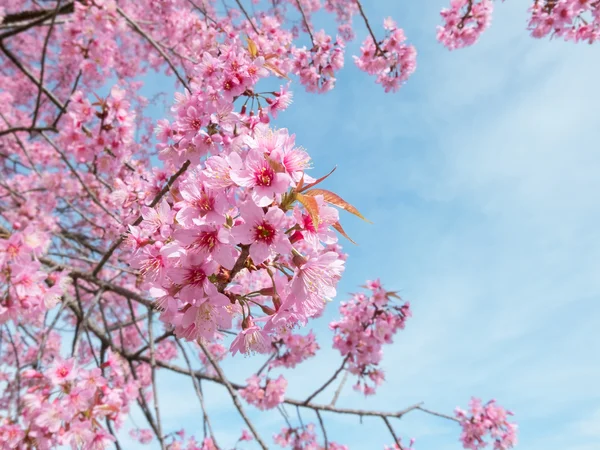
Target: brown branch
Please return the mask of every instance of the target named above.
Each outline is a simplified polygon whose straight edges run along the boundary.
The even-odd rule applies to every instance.
[[[219,365],[202,342],[198,339],[198,343],[209,361],[219,376],[229,393],[234,405],[254,436],[257,442],[263,450],[268,450],[268,448],[245,413],[243,408],[239,400],[236,392],[227,378]]]
[[[16,409],[17,415],[17,421],[20,417],[21,411],[20,397],[21,385],[21,367],[17,349],[11,334],[10,330],[7,325],[6,329],[8,334],[9,340],[13,349],[16,365],[16,372],[15,377],[17,385]]]
[[[249,245],[241,245],[241,252],[231,271],[227,280],[217,283],[217,288],[219,292],[223,293],[228,284],[244,267],[247,259],[249,255]]]
[[[0,49],[23,74],[33,82],[37,87],[43,91],[46,95],[59,109],[64,110],[65,106],[52,92],[45,88],[43,84],[21,63],[11,51],[6,48],[0,39]]]
[[[456,25],[458,29],[462,29],[466,20],[466,19],[470,17],[470,13],[472,12],[473,2],[472,0],[468,0],[467,9],[465,13],[461,18],[460,22]]]
[[[389,420],[383,419],[400,418],[412,411],[418,410],[439,417],[458,422],[457,418],[429,410],[422,407],[422,403],[418,403],[396,412],[391,412],[343,408],[327,405],[312,403],[286,398],[283,403],[300,408],[311,409],[319,413],[325,411],[340,414],[347,414],[362,417],[378,417],[388,424]],[[217,377],[200,371],[192,371],[190,367],[186,368],[157,360],[156,366],[184,375],[217,383],[226,387],[235,405],[252,432],[257,437],[256,431],[246,416],[237,396],[236,391],[246,387],[230,381],[226,378],[222,370],[204,345],[200,342],[201,348],[217,372]],[[86,323],[86,329],[94,333],[104,346],[119,354],[131,364],[135,361],[151,363],[151,358],[137,354],[131,354],[115,346],[98,327],[91,323]],[[69,307],[74,310],[77,316],[81,318],[81,313],[76,305],[71,303]],[[266,448],[263,442],[262,449]]]
[[[10,31],[0,35],[0,41],[1,41],[11,36],[18,34],[44,22],[48,19],[57,15],[70,14],[74,12],[74,2],[69,3],[64,5],[57,10],[24,11],[12,14],[9,14],[4,17],[3,24],[11,24],[33,19],[32,21],[17,27]]]
[[[238,5],[250,24],[257,35],[261,35],[260,34],[249,15],[243,6],[240,0],[235,0]]]
[[[325,450],[327,450],[329,449],[328,438],[322,417],[319,411],[317,410],[315,411],[318,418],[323,435],[324,438]]]
[[[4,130],[0,130],[0,136],[2,136],[13,133],[22,132],[28,132],[32,134],[37,133],[44,131],[55,132],[55,133],[59,131],[54,127],[32,127],[18,126],[14,127]]]
[[[42,93],[41,87],[43,83],[45,71],[45,64],[48,44],[52,33],[57,15],[60,8],[61,0],[58,0],[56,7],[52,16],[50,25],[43,44],[41,61],[40,64],[40,88],[38,88],[38,92],[34,111],[32,121],[32,127],[35,127],[40,106]]]
[[[306,27],[312,43],[314,48],[315,44],[314,38],[313,36],[310,25],[303,9],[299,0],[296,0],[296,3],[299,10],[302,16],[304,23]]]
[[[208,427],[209,433],[216,447],[217,445],[216,440],[214,434],[206,409],[203,397],[199,383],[198,377],[194,376],[191,376],[195,392],[199,400],[203,415],[204,424]],[[177,344],[181,350],[187,365],[189,372],[193,373],[190,360],[184,347],[178,338],[174,338]]]
[[[330,404],[333,407],[336,403],[347,380],[349,372],[347,371],[346,371],[336,391]]]
[[[150,356],[151,375],[151,379],[153,394],[154,406],[156,423],[158,434],[158,439],[162,450],[165,450],[164,435],[163,437],[158,398],[158,393],[156,381],[156,360],[154,348],[154,338],[152,318],[152,309],[148,307],[148,327]]]
[[[151,203],[147,206],[151,208],[154,207],[169,190],[178,177],[186,171],[190,164],[190,160],[187,160],[177,172],[170,177],[166,184],[156,196]],[[92,272],[92,276],[96,276],[115,251],[122,243],[125,239],[126,235],[123,234],[118,238],[114,242],[104,255]],[[139,225],[143,219],[142,214],[133,222],[133,226]]]
[[[364,11],[361,3],[360,0],[355,0],[359,9],[360,14],[363,19],[366,26],[372,38],[378,52],[382,55],[384,55],[383,51],[380,47],[376,37],[371,27],[367,17]]]
[[[399,450],[404,450],[400,442],[400,440],[397,436],[388,418],[384,416],[382,419],[390,432]]]
[[[419,405],[414,409],[417,409],[428,414],[443,418],[449,420],[454,421],[460,424],[460,420],[455,417],[441,413],[436,412],[425,408],[420,405]]]
[[[349,358],[349,355],[344,358],[344,359],[341,365],[329,379],[320,387],[305,400],[305,404],[307,404],[320,393],[328,387],[337,377],[344,369],[346,363]]]
[[[119,7],[117,7],[117,13],[123,17],[134,29],[137,32],[149,42],[159,53],[165,60],[176,76],[185,88],[190,92],[192,92],[188,84],[182,77],[179,73],[177,69],[169,57],[161,48],[154,39],[150,36],[130,17]]]
[[[119,224],[121,223],[119,219],[112,213],[106,209],[95,195],[88,187],[86,183],[82,179],[79,174],[75,169],[66,156],[59,147],[55,144],[53,140],[48,137],[45,132],[41,132],[41,136],[57,151],[69,169],[76,178],[95,204],[99,207]]]

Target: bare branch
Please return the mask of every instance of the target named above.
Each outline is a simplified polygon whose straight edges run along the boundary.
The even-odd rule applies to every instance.
[[[349,357],[350,356],[346,356],[343,361],[341,365],[329,379],[320,387],[306,399],[305,403],[307,404],[320,393],[328,387],[337,377],[344,369],[346,363]]]
[[[179,73],[177,69],[169,57],[161,48],[152,37],[145,32],[140,26],[119,7],[117,7],[117,13],[123,17],[134,29],[137,32],[147,40],[159,53],[163,57],[178,79],[187,90],[191,93],[191,90],[188,84]]]
[[[245,413],[243,408],[237,396],[236,392],[229,381],[224,374],[220,366],[212,356],[204,344],[199,339],[198,343],[209,361],[214,368],[223,383],[227,389],[234,404],[239,413],[240,414],[254,436],[257,442],[263,450],[267,450],[268,448]]]
[[[155,342],[154,341],[153,325],[152,320],[152,309],[148,307],[148,327],[150,356],[151,374],[151,378],[153,394],[156,424],[159,442],[162,450],[165,450],[164,435],[163,437],[160,415],[160,410],[158,400],[158,393],[155,374],[156,370],[156,361],[154,349]]]
[[[151,208],[155,206],[169,190],[178,177],[184,173],[190,165],[190,161],[188,159],[177,172],[170,177],[167,183],[155,197],[151,203],[147,206]],[[126,235],[122,235],[118,238],[117,238],[98,263],[98,264],[92,272],[92,275],[95,277],[110,258],[114,252],[122,243],[125,239]],[[144,218],[140,215],[131,225],[135,226],[139,225]]]

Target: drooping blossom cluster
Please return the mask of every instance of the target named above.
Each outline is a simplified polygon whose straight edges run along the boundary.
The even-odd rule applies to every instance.
[[[477,41],[482,33],[490,26],[493,9],[493,4],[492,0],[451,0],[450,8],[444,8],[440,13],[443,20],[443,25],[437,27],[437,37],[438,41],[451,50],[457,49],[472,45]]]
[[[342,38],[338,37],[335,41],[322,30],[313,34],[313,47],[309,49],[305,47],[301,48],[295,50],[294,73],[298,75],[301,83],[305,86],[308,92],[323,93],[333,89],[336,80],[335,73],[343,68],[344,62],[344,50],[345,44]]]
[[[245,161],[236,152],[225,156],[215,155],[208,158],[203,169],[196,169],[181,183],[179,191],[182,200],[174,205],[173,214],[164,205],[155,211],[159,219],[151,219],[151,214],[146,211],[140,228],[132,227],[133,244],[137,246],[136,262],[149,284],[150,293],[158,298],[158,305],[164,310],[160,318],[174,326],[176,334],[189,340],[203,339],[212,342],[219,328],[231,328],[234,317],[243,317],[241,333],[232,345],[232,351],[265,353],[271,348],[271,335],[286,327],[301,323],[321,312],[325,299],[335,296],[335,286],[343,269],[343,262],[337,253],[328,251],[319,239],[319,226],[307,226],[305,216],[319,217],[321,227],[335,225],[337,217],[325,203],[322,195],[312,196],[310,190],[299,196],[310,209],[304,214],[293,214],[291,202],[298,185],[293,179],[302,179],[302,170],[309,161],[304,151],[294,148],[293,138],[284,130],[274,132],[258,124],[254,136],[235,143],[248,148]],[[264,284],[258,289],[245,291],[231,276],[232,272],[260,272]],[[303,232],[309,239],[302,247],[304,254],[293,248],[293,243],[304,240]],[[254,321],[256,306],[263,317]],[[333,236],[325,232],[323,239],[330,241]],[[165,224],[172,228],[168,231],[160,227]],[[225,288],[233,280],[234,286]],[[264,303],[270,297],[271,305]],[[225,184],[225,189],[216,189]]]
[[[270,362],[270,368],[280,367],[293,368],[307,359],[314,357],[319,348],[315,335],[311,330],[307,335],[303,335],[292,333],[284,333],[278,341],[272,342],[278,349],[277,357]]]
[[[285,397],[285,393],[287,386],[287,380],[281,375],[276,379],[271,379],[267,378],[263,375],[259,376],[254,375],[247,380],[247,386],[239,391],[240,394],[245,401],[254,406],[262,410],[266,410],[275,408],[283,402]],[[260,385],[264,379],[264,386]]]
[[[269,74],[251,41],[248,47],[223,46],[218,56],[205,55],[198,69],[203,75],[193,94],[179,97],[174,109],[176,120],[171,124],[163,122],[157,130],[162,158],[168,163],[188,161],[191,167],[181,178],[172,202],[163,201],[155,208],[142,208],[143,220],[139,226],[130,226],[128,241],[134,253],[133,264],[140,270],[150,294],[156,298],[164,322],[174,327],[175,334],[188,340],[214,341],[219,329],[231,329],[235,318],[241,318],[241,331],[230,347],[233,353],[270,352],[272,339],[281,331],[320,314],[326,300],[335,297],[335,287],[343,270],[343,258],[326,247],[337,242],[334,228],[339,227],[338,212],[328,204],[355,211],[336,194],[320,189],[310,189],[317,184],[305,171],[310,168],[310,158],[285,129],[273,130],[264,123],[268,113],[262,110],[258,117],[234,111],[231,102],[238,97],[256,98],[252,88],[259,78]],[[251,287],[245,281],[250,274],[258,285]],[[273,97],[280,99],[286,94],[281,91]]]
[[[361,47],[361,55],[354,57],[355,63],[360,69],[376,77],[376,83],[381,84],[386,92],[396,92],[416,69],[416,50],[414,46],[406,44],[406,37],[403,30],[390,18],[384,19],[385,38],[381,41],[376,41],[373,36],[368,36]]]
[[[513,415],[511,411],[507,411],[493,400],[483,404],[479,398],[472,398],[469,405],[470,409],[467,411],[457,408],[455,412],[456,417],[460,422],[463,431],[460,439],[465,449],[474,450],[479,450],[487,447],[488,443],[485,438],[489,436],[494,450],[506,450],[514,447],[517,443],[517,425],[508,421],[508,416]]]
[[[357,1],[339,0],[325,0],[324,6],[325,10],[335,14],[338,24],[338,32],[346,42],[354,39],[355,35],[352,25],[352,19],[354,15],[358,13],[359,10]]]
[[[400,299],[395,292],[385,291],[377,279],[376,281],[368,281],[366,287],[371,291],[369,296],[363,293],[355,294],[351,300],[341,303],[340,307],[341,319],[330,324],[330,328],[335,332],[333,345],[348,361],[348,369],[350,373],[358,376],[358,381],[354,387],[368,395],[374,394],[376,387],[384,381],[384,373],[378,367],[383,355],[383,344],[392,344],[394,334],[405,327],[406,320],[411,316],[410,306],[408,302],[397,304],[396,300]]]

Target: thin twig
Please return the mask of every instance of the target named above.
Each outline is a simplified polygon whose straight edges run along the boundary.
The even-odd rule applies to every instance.
[[[198,339],[198,343],[209,361],[212,365],[228,391],[236,408],[250,430],[257,442],[263,450],[267,450],[268,448],[245,413],[243,408],[237,396],[236,392],[227,378],[219,365],[202,342]]]
[[[260,34],[249,15],[243,6],[240,0],[235,0],[238,5],[250,24],[257,35],[261,35]]]
[[[52,16],[50,26],[47,33],[43,44],[41,61],[40,64],[40,86],[44,85],[43,84],[45,69],[45,62],[47,53],[47,49],[48,45],[54,26],[55,22],[60,6],[61,0],[58,0],[54,13]],[[42,91],[41,86],[38,91],[35,107],[33,114],[32,123],[32,127],[36,127],[37,118],[41,102]]]
[[[314,38],[313,36],[310,25],[303,9],[299,0],[296,0],[296,2],[297,6],[301,13],[304,23],[306,27],[312,43],[314,48],[315,44]]]
[[[392,436],[399,450],[403,450],[403,448],[400,442],[400,440],[395,433],[395,432],[388,418],[384,416],[383,415],[382,419],[386,425]]]
[[[147,34],[140,26],[119,7],[117,7],[116,12],[120,15],[134,28],[134,30],[144,37],[159,53],[165,60],[176,76],[185,88],[190,92],[192,92],[188,84],[179,73],[177,69],[169,57],[161,48],[152,37]]]
[[[347,380],[349,372],[347,371],[346,371],[336,391],[330,404],[333,407],[336,403]]]
[[[377,39],[371,27],[367,17],[364,11],[361,3],[360,0],[355,0],[359,9],[360,14],[363,19],[366,26],[372,38],[378,52],[382,55],[384,54],[383,50],[380,47]]]
[[[317,410],[315,411],[319,421],[322,431],[324,439],[325,449],[326,450],[330,449],[329,448],[328,439],[325,426],[321,415],[319,411]]]
[[[190,164],[190,160],[187,160],[178,171],[170,177],[167,183],[155,197],[148,207],[153,208],[169,190],[178,177],[186,171]],[[91,274],[95,277],[110,258],[114,252],[122,243],[125,239],[126,235],[120,235],[111,246],[104,255]],[[131,224],[136,227],[143,219],[142,214]]]
[[[154,404],[155,416],[159,442],[162,450],[165,450],[164,435],[163,437],[158,398],[158,393],[155,374],[156,370],[156,361],[154,347],[154,338],[152,318],[152,309],[148,307],[148,324],[149,344],[150,354],[151,376]]]
[[[209,432],[214,444],[217,445],[216,441],[209,417],[207,413],[199,383],[198,378],[192,375],[192,380],[196,394],[199,400],[201,407],[203,415],[203,419],[205,424],[208,428]],[[179,339],[175,338],[177,344],[181,350],[187,365],[190,372],[193,372],[190,360],[185,349]]]
[[[350,356],[346,356],[343,361],[341,365],[331,377],[319,388],[306,399],[305,402],[307,404],[320,393],[328,387],[337,377],[344,369],[346,363],[349,357]]]
[[[38,133],[44,131],[55,132],[55,133],[59,131],[54,127],[32,127],[18,126],[14,127],[4,130],[0,130],[0,136],[1,136],[13,133],[22,132],[28,132],[32,134]]]

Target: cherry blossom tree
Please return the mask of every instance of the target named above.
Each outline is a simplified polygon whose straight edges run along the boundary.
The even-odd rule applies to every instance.
[[[393,449],[412,449],[413,440],[396,434],[393,423],[409,413],[428,414],[457,423],[457,437],[466,449],[509,449],[516,445],[516,428],[510,413],[493,401],[471,400],[469,411],[457,409],[453,415],[431,410],[421,403],[385,411],[342,408],[336,404],[348,378],[363,395],[372,395],[386,378],[380,364],[384,349],[411,320],[410,304],[377,281],[368,281],[357,293],[339,304],[339,319],[331,323],[333,343],[324,342],[308,327],[336,297],[346,258],[340,243],[351,240],[341,224],[347,213],[366,219],[338,193],[323,189],[322,181],[331,176],[343,176],[312,165],[311,158],[292,133],[271,123],[292,104],[292,87],[322,94],[332,89],[345,60],[345,43],[355,38],[353,20],[364,23],[368,33],[354,62],[388,92],[397,92],[415,71],[417,52],[397,22],[387,18],[380,27],[368,21],[367,7],[358,0],[235,0],[235,6],[208,0],[1,0],[0,5],[0,327],[0,447],[10,449],[50,449],[63,445],[78,449],[122,448],[117,435],[125,431],[138,441],[164,449],[221,449],[203,398],[206,389],[225,389],[245,426],[236,445],[241,448],[348,449],[348,443],[329,442],[323,415],[340,414],[379,418]],[[535,39],[547,36],[592,43],[600,36],[600,2],[588,0],[535,0],[530,6],[529,31]],[[203,412],[204,435],[166,428],[158,399],[157,371],[170,372],[187,380]],[[442,12],[437,39],[450,50],[472,45],[491,23],[492,0],[453,0]],[[339,368],[303,399],[288,397],[286,376],[272,376],[272,368],[295,369],[330,344],[340,353]],[[147,113],[148,100],[139,93],[145,76],[153,71],[174,79],[178,89],[168,116],[155,121]],[[240,353],[265,360],[262,368],[238,385],[220,366],[224,358],[240,358]],[[274,436],[267,436],[249,419],[248,408],[280,411],[283,428]],[[332,17],[338,29],[316,29],[314,17],[321,13]],[[133,408],[139,408],[147,422],[132,427],[127,419]],[[297,408],[299,420],[291,420],[284,408]],[[323,400],[324,391],[334,385],[334,399]],[[313,423],[301,419],[310,412]]]

